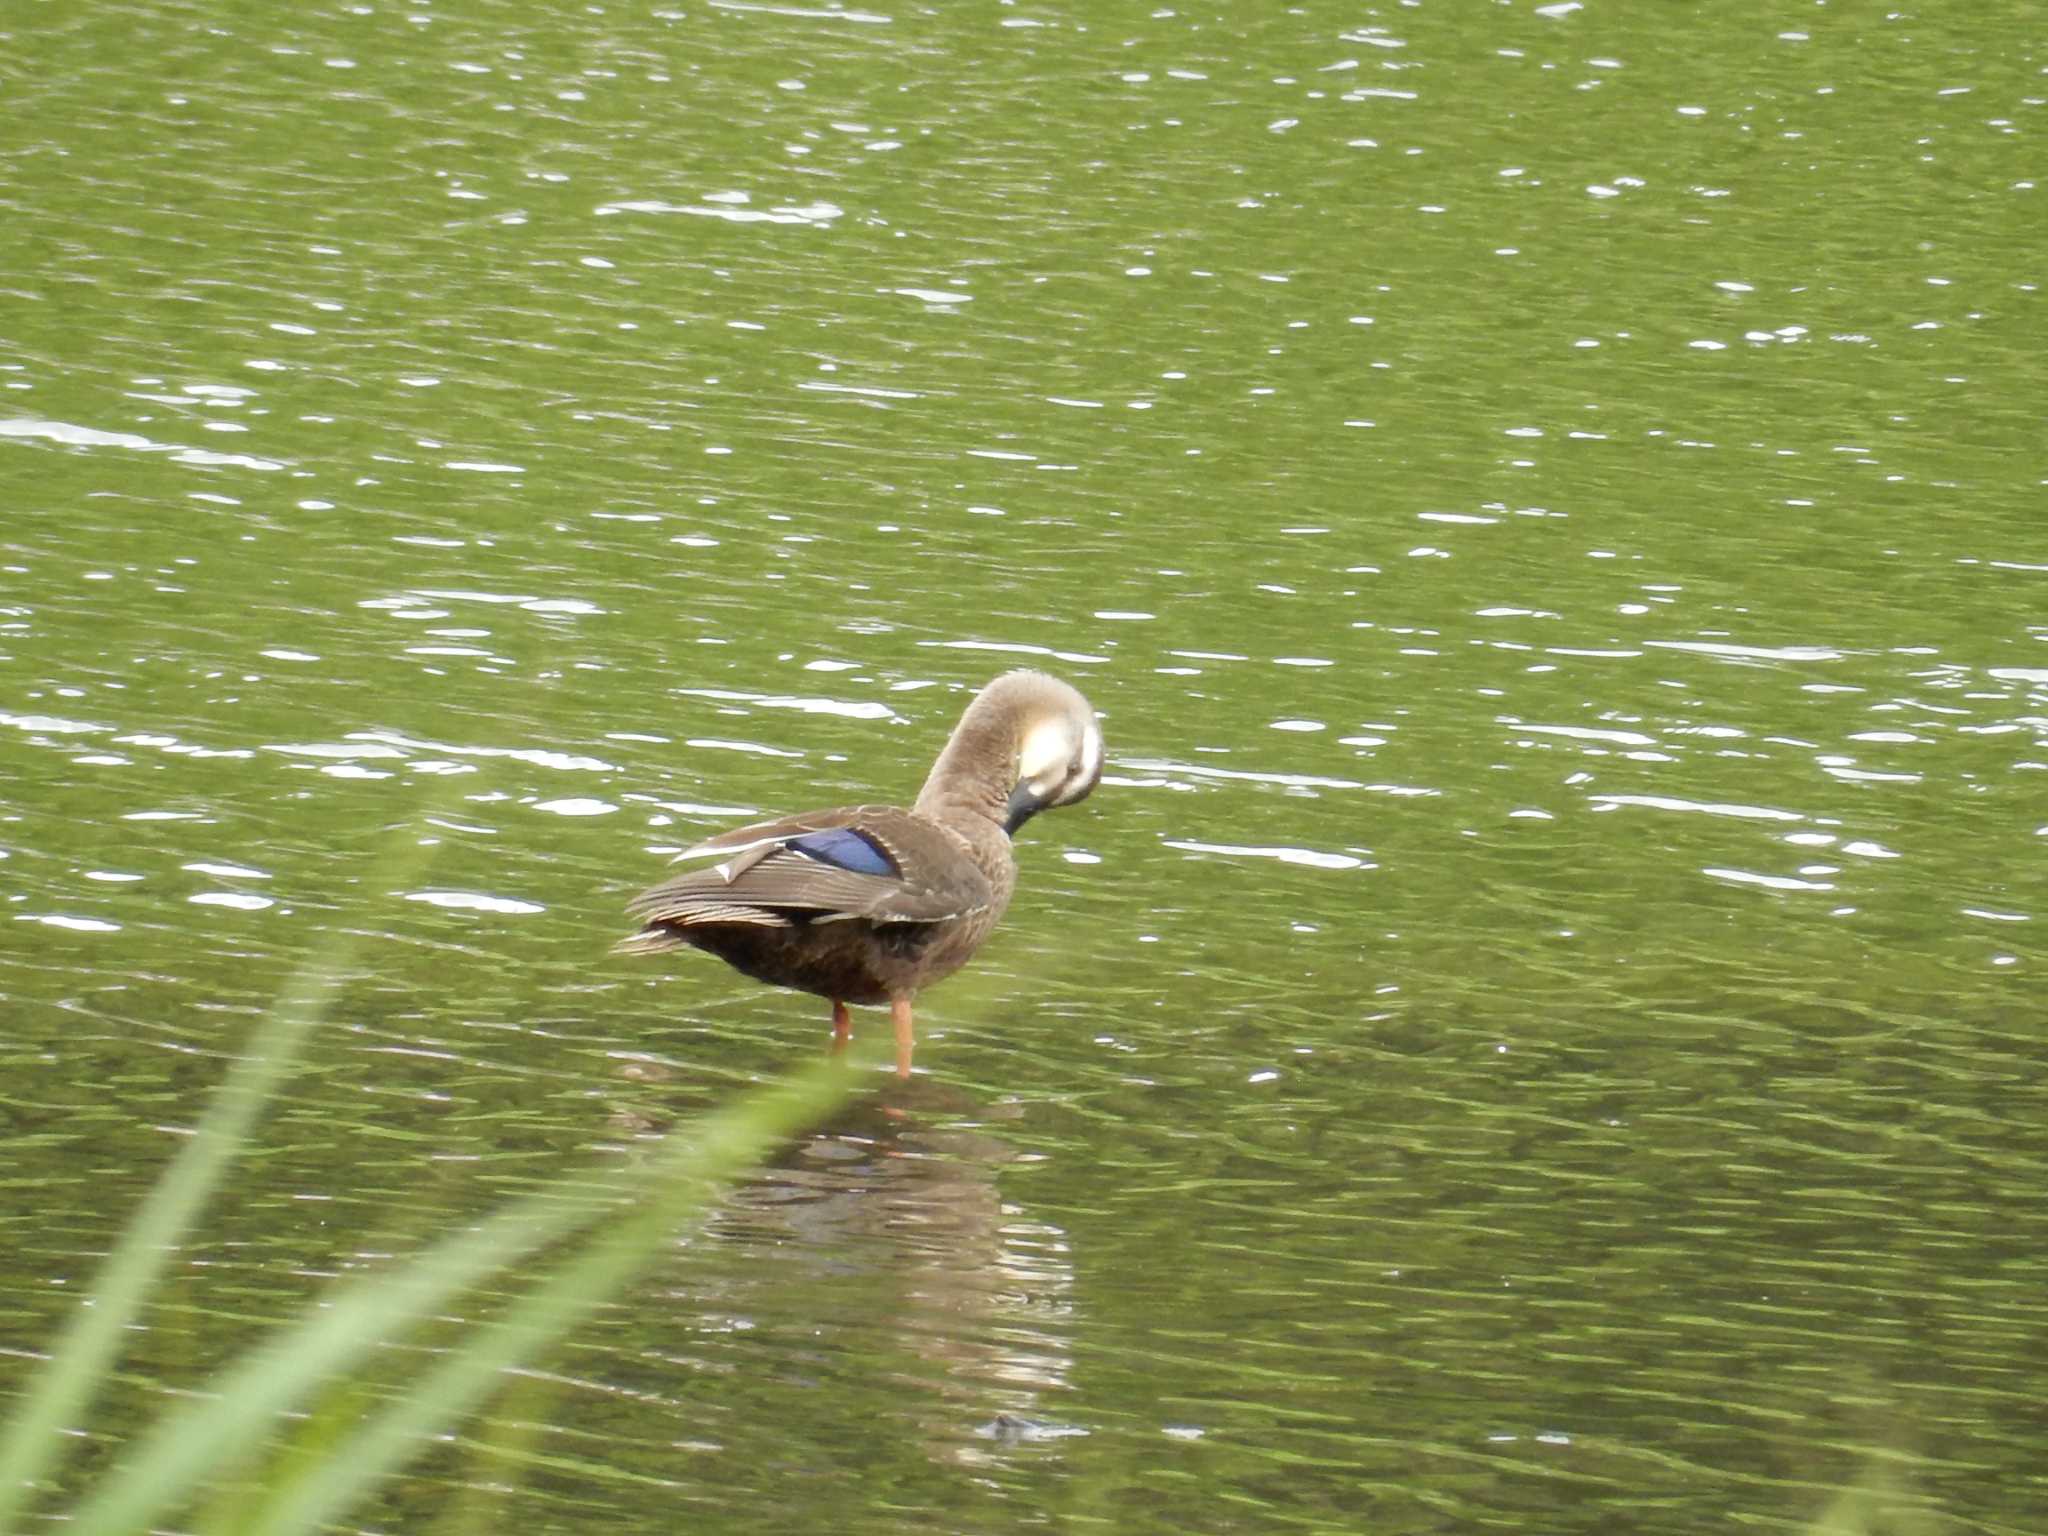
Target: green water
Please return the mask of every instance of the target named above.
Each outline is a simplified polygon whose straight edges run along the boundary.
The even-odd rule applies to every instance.
[[[973,968],[922,999],[920,1070],[791,1150],[478,1426],[361,1513],[362,1528],[1001,1530],[2034,1531],[2048,1516],[2041,925],[2048,917],[2048,599],[2040,175],[2048,60],[2028,11],[1827,6],[552,7],[16,6],[0,207],[0,1395],[11,1394],[289,969],[336,924],[359,935],[346,1000],[134,1341],[76,1480],[156,1407],[313,1296],[605,1148],[654,1134],[823,1048],[823,1006],[749,986],[706,959],[610,960],[624,902],[681,845],[750,813],[912,794],[970,689],[1019,661],[1068,676],[1103,712],[1111,770],[1091,801],[1030,825],[1012,913]],[[439,843],[417,889],[362,907],[387,830],[423,813]]]

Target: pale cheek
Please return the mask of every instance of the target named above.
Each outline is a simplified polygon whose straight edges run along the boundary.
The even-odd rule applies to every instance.
[[[1035,791],[1060,783],[1072,744],[1063,730],[1042,730],[1027,738],[1019,755],[1019,774]]]

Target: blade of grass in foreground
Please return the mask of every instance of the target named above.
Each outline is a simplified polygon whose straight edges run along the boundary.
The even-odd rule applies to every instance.
[[[669,1245],[678,1229],[700,1220],[728,1181],[757,1165],[779,1144],[845,1101],[853,1082],[842,1064],[830,1063],[750,1098],[709,1118],[652,1159],[640,1179],[648,1198],[613,1220],[468,1345],[454,1353],[331,1457],[314,1466],[277,1500],[263,1526],[266,1536],[296,1536],[329,1526],[369,1489],[397,1471],[423,1444],[467,1418],[498,1384],[502,1371],[529,1359],[570,1332],[649,1265]]]
[[[30,1492],[75,1440],[63,1433],[104,1383],[128,1330],[167,1262],[238,1152],[275,1087],[299,1055],[310,1032],[325,1016],[355,938],[331,929],[317,951],[296,970],[231,1067],[201,1121],[117,1241],[95,1280],[90,1301],[74,1312],[33,1382],[0,1432],[0,1533],[11,1531]],[[427,852],[416,838],[382,860],[364,904],[376,908],[419,869]]]
[[[451,1297],[593,1221],[614,1218],[497,1322],[477,1334],[336,1452],[319,1458],[273,1496],[271,1508],[251,1526],[267,1533],[314,1530],[376,1487],[432,1434],[458,1421],[488,1393],[502,1370],[564,1334],[647,1263],[677,1228],[704,1210],[720,1186],[846,1097],[857,1079],[839,1063],[826,1063],[781,1085],[760,1090],[671,1138],[636,1167],[570,1180],[506,1206],[469,1231],[445,1240],[396,1271],[352,1284],[314,1315],[286,1330],[207,1383],[203,1397],[180,1406],[112,1469],[106,1481],[66,1525],[75,1536],[123,1536],[169,1518],[205,1477],[274,1433],[279,1415],[328,1387],[372,1350],[436,1314]]]

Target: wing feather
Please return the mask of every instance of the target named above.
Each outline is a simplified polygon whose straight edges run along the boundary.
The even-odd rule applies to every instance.
[[[992,886],[961,840],[934,823],[900,808],[868,805],[808,813],[734,829],[695,845],[683,856],[725,854],[717,863],[693,869],[661,882],[630,902],[627,910],[652,928],[735,922],[785,926],[794,920],[865,919],[878,922],[939,922],[985,910],[993,900]],[[845,868],[788,846],[793,839],[838,828],[855,829],[884,853],[899,873],[890,875]]]

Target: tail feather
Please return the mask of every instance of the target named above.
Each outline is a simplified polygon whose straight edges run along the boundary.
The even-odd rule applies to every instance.
[[[615,955],[634,955],[666,952],[689,946],[691,942],[686,930],[692,927],[711,925],[743,925],[783,929],[794,925],[789,916],[769,909],[738,903],[694,902],[685,907],[675,908],[647,915],[645,925],[639,931],[616,942],[610,952]]]
[[[687,942],[672,930],[651,926],[614,943],[609,952],[614,955],[639,955],[665,952],[684,947]]]

